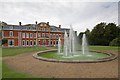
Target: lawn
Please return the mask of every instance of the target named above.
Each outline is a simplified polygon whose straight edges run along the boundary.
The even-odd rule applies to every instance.
[[[38,51],[47,50],[47,48],[43,47],[34,47],[30,48],[3,48],[2,51],[2,55],[3,57],[10,56],[14,56],[19,54],[30,53],[28,52]],[[7,66],[5,62],[4,61],[2,65],[0,65],[0,69],[2,66],[2,77],[5,78],[28,78],[32,77],[30,74],[22,73],[16,71],[11,69]],[[1,52],[0,54],[1,56]],[[1,60],[0,62],[1,64]]]
[[[2,77],[2,61],[0,59],[0,80]]]
[[[118,47],[108,46],[89,46],[89,49],[92,50],[109,50],[118,51]]]
[[[70,58],[68,57],[66,58],[66,57],[64,57],[64,54],[59,54],[57,52],[48,52],[44,54],[38,54],[40,56],[44,57],[44,58],[56,59],[56,60],[97,60],[97,59],[102,59],[102,58],[105,58],[109,56],[107,54],[103,54],[104,53],[88,52],[88,53],[86,53],[83,55],[82,52],[79,51],[79,52],[73,53],[74,55],[77,55],[77,56],[71,57]],[[91,55],[91,56],[87,56],[87,55]],[[79,55],[79,56],[78,55]]]
[[[13,56],[24,53],[29,53],[30,52],[37,51],[46,50],[46,48],[44,47],[34,47],[30,48],[3,48],[2,51],[2,55],[3,57],[8,56]]]
[[[22,73],[16,71],[11,69],[7,66],[5,62],[3,62],[2,67],[2,77],[5,78],[28,78],[32,77],[30,74]]]
[[[43,50],[47,50],[47,48],[43,47],[35,47],[31,48],[4,48],[2,49],[2,53],[1,52],[0,55],[2,54],[3,58],[4,57],[9,56],[14,56],[20,54],[29,53],[30,52]],[[3,71],[2,75],[3,73],[2,77],[7,78],[28,78],[32,77],[30,74],[22,73],[16,71],[11,69],[7,66],[5,62],[3,62],[2,69],[3,67],[2,71]],[[92,50],[112,50],[117,51],[118,49],[118,47],[104,46],[89,46],[89,49]],[[0,62],[1,64],[1,60]]]

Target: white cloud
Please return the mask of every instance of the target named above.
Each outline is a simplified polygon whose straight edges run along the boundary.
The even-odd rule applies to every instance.
[[[0,6],[1,4],[0,9],[1,10],[0,15],[1,15],[0,20],[4,21],[11,24],[18,24],[19,20],[20,21],[24,24],[31,23],[35,23],[36,19],[39,22],[50,22],[50,24],[57,26],[60,24],[64,27],[70,27],[68,26],[72,24],[74,29],[78,31],[78,33],[82,31],[85,31],[86,29],[87,28],[91,30],[96,24],[102,21],[107,22],[114,22],[118,24],[117,22],[118,18],[118,7],[117,2],[77,2],[79,1],[73,2],[55,2],[54,0],[52,1],[50,0],[50,2],[17,2],[11,3],[13,2],[2,2],[1,1]]]

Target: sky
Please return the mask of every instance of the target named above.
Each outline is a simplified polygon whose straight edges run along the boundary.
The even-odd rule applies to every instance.
[[[23,26],[25,24],[34,24],[36,20],[39,24],[39,22],[49,22],[50,25],[54,25],[56,26],[61,25],[62,28],[69,28],[71,24],[73,28],[79,34],[80,32],[84,32],[87,28],[90,30],[92,30],[95,25],[101,22],[111,23],[112,22],[118,24],[118,2],[119,0],[82,0],[38,0],[25,0],[27,1],[21,0],[8,0],[4,1],[0,1],[0,16],[1,14],[0,21],[8,22],[6,23],[11,24],[17,24],[20,22],[22,22]]]

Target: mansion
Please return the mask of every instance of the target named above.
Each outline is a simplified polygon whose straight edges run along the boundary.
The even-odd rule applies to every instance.
[[[19,25],[11,25],[4,22],[0,22],[0,26],[1,40],[1,44],[3,40],[6,40],[6,43],[1,46],[4,47],[27,47],[42,46],[57,46],[58,44],[58,40],[60,37],[61,41],[61,44],[64,45],[64,32],[66,31],[68,34],[70,29],[63,28],[62,29],[60,24],[57,28],[57,26],[50,25],[49,22],[45,22],[47,23],[43,22],[37,23],[37,22],[36,20],[35,24],[30,24],[22,25],[21,21],[20,23],[19,21]]]

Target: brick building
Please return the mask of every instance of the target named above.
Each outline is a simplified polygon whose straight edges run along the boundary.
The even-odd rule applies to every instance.
[[[66,30],[68,34],[69,33],[69,29],[63,28],[62,29],[60,24],[58,27],[50,25],[48,21],[47,23],[43,22],[37,23],[37,22],[36,20],[35,24],[30,24],[22,25],[21,21],[20,23],[19,21],[19,25],[10,25],[4,22],[1,22],[0,24],[1,24],[0,26],[1,40],[5,39],[6,41],[7,39],[7,43],[3,44],[2,47],[26,47],[41,46],[57,46],[58,44],[58,38],[62,39],[61,40],[62,46],[64,43],[64,33]]]

